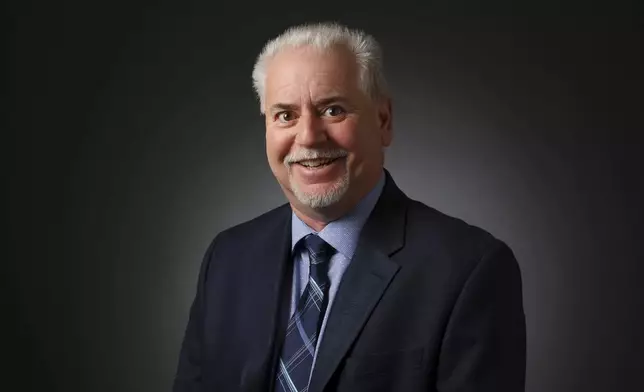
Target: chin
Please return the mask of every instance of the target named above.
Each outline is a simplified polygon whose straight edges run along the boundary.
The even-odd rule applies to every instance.
[[[340,178],[332,185],[320,186],[307,186],[306,189],[302,189],[295,181],[291,181],[291,188],[294,196],[300,203],[314,209],[319,209],[332,206],[340,202],[349,189],[349,176],[345,175]]]

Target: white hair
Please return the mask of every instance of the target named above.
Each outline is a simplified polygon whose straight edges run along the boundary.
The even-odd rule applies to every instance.
[[[359,80],[362,91],[376,101],[386,95],[386,85],[383,70],[382,50],[378,42],[371,36],[360,30],[350,29],[345,26],[335,23],[319,23],[317,24],[307,24],[291,27],[275,38],[269,41],[264,47],[257,59],[252,72],[253,86],[260,102],[260,112],[264,114],[264,99],[267,62],[281,50],[287,47],[313,46],[323,51],[337,45],[342,45],[349,49],[354,55],[359,69]]]

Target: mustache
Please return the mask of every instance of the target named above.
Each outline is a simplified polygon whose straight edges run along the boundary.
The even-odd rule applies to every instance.
[[[294,163],[296,163],[304,160],[323,159],[333,159],[345,157],[348,155],[348,151],[341,149],[328,149],[324,150],[312,149],[300,149],[287,155],[284,159],[284,163],[287,167]]]

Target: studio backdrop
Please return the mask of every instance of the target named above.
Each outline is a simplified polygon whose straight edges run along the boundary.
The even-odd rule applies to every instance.
[[[7,129],[9,250],[5,265],[9,353],[7,385],[0,381],[0,390],[123,392],[169,391],[203,252],[217,233],[286,202],[266,162],[263,118],[250,82],[253,64],[264,43],[292,24],[334,20],[371,32],[384,46],[386,74],[393,100],[394,138],[384,164],[408,196],[485,229],[510,245],[521,266],[528,337],[527,392],[643,391],[644,309],[642,233],[642,53],[644,43],[629,13],[582,21],[574,18],[517,20],[468,17],[450,18],[431,9],[351,10],[340,4],[321,4],[303,11],[278,7],[224,9],[210,1],[202,4],[84,3],[61,5],[41,2],[13,5],[9,51],[10,125]]]

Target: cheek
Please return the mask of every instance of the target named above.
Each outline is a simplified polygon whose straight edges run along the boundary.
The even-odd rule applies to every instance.
[[[358,121],[352,121],[348,120],[329,128],[330,136],[338,147],[348,151],[350,153],[356,152],[360,147],[361,142],[359,141],[363,138],[360,124]]]
[[[350,124],[352,125],[339,128],[334,133],[334,140],[339,147],[348,151],[353,161],[361,161],[365,159],[365,155],[369,155],[369,151],[373,150],[374,140],[378,137],[372,130],[367,127],[367,124]]]
[[[285,135],[278,132],[271,131],[267,131],[266,136],[266,145],[268,158],[273,162],[281,162],[288,153],[290,148],[289,138]]]

